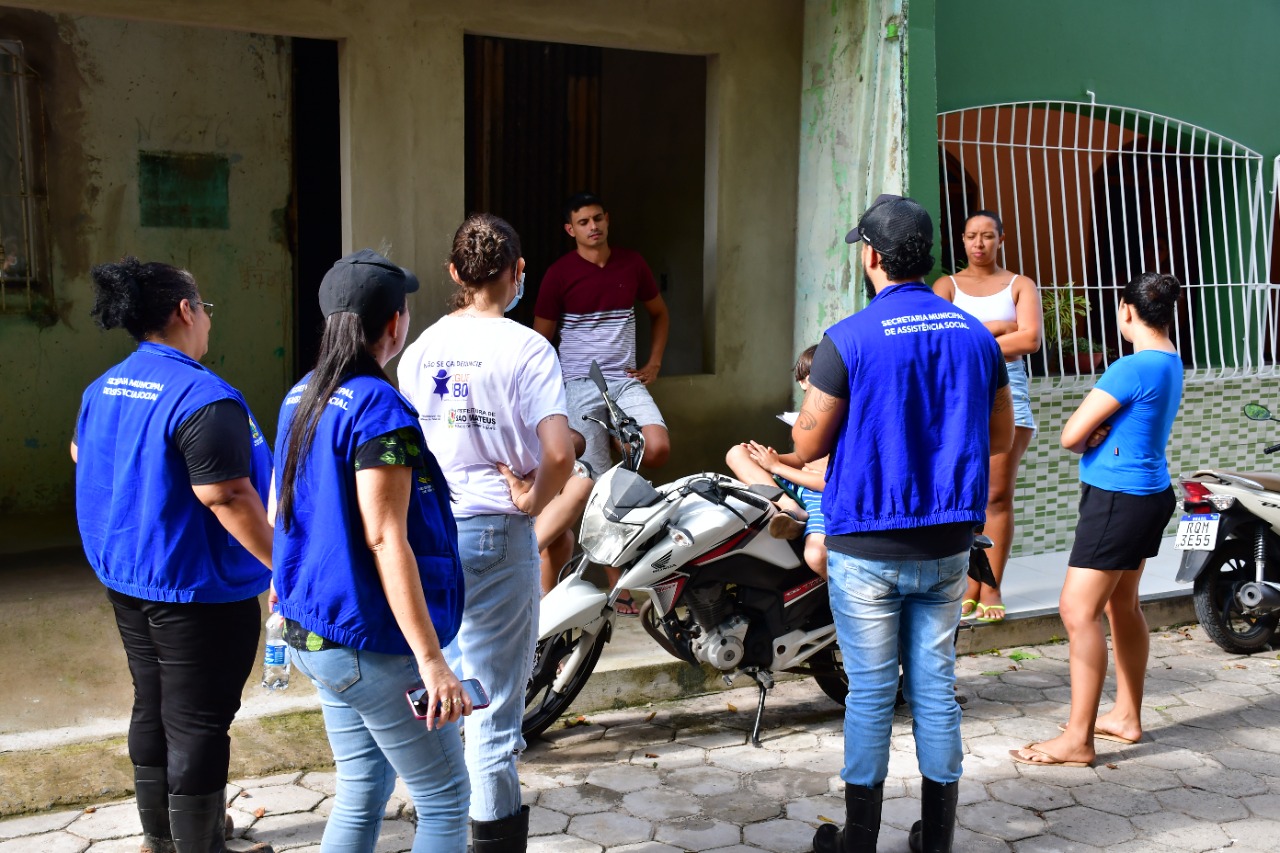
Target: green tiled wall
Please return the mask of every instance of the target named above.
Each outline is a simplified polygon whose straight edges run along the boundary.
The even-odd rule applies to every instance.
[[[1172,477],[1206,467],[1280,471],[1280,454],[1267,458],[1261,451],[1266,445],[1280,441],[1280,424],[1253,422],[1244,417],[1241,407],[1248,402],[1261,402],[1280,418],[1280,395],[1275,377],[1212,379],[1187,377],[1181,410],[1173,428],[1168,453]],[[1016,496],[1016,529],[1012,555],[1028,555],[1070,550],[1074,532],[1078,498],[1078,456],[1061,448],[1057,439],[1064,423],[1093,385],[1089,383],[1061,388],[1057,378],[1032,378],[1030,395],[1039,430],[1022,461]],[[1176,513],[1168,532],[1176,526]]]

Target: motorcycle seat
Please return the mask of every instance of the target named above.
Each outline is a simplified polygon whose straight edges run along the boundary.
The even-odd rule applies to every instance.
[[[1195,477],[1205,476],[1238,478],[1251,481],[1268,491],[1280,493],[1280,475],[1268,472],[1246,471],[1237,471],[1222,469],[1203,469],[1195,472]]]

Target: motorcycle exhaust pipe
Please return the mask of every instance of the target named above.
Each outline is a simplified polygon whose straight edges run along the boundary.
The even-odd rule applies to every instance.
[[[1269,614],[1280,609],[1280,585],[1272,582],[1264,581],[1260,582],[1251,582],[1241,587],[1236,595],[1240,604],[1246,611],[1264,614]]]

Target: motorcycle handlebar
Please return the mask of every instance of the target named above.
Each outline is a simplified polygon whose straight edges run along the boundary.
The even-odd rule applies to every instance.
[[[1280,451],[1280,443],[1268,446],[1264,450],[1264,454],[1271,454]]]

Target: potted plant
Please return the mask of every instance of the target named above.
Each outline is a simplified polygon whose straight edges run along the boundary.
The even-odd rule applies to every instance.
[[[1057,373],[1060,365],[1064,372],[1088,373],[1099,365],[1105,350],[1084,336],[1069,337],[1064,341],[1063,336],[1088,328],[1086,321],[1091,306],[1087,295],[1074,293],[1074,282],[1067,282],[1060,285],[1048,285],[1041,290],[1041,299],[1043,320],[1042,331],[1046,366],[1049,372]]]
[[[1077,373],[1083,374],[1092,372],[1100,368],[1104,357],[1107,353],[1107,349],[1104,345],[1093,342],[1090,338],[1081,336],[1074,339],[1070,349],[1063,349],[1062,356],[1064,365],[1075,367]]]

